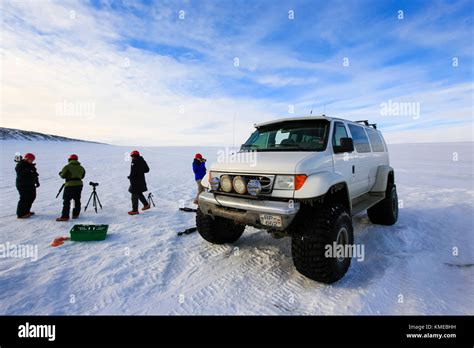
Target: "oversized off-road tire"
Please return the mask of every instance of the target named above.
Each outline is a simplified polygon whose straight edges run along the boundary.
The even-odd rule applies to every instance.
[[[207,241],[214,244],[219,244],[232,243],[238,240],[243,233],[245,228],[245,225],[237,225],[231,220],[220,217],[212,217],[203,213],[199,208],[196,215],[196,223],[197,229],[200,235]]]
[[[388,184],[386,193],[386,197],[381,201],[367,210],[368,217],[373,224],[390,225],[395,224],[398,218],[398,198],[396,190],[396,186],[393,184]]]
[[[323,205],[314,207],[303,215],[292,237],[292,254],[294,265],[299,272],[309,278],[317,281],[329,284],[335,282],[344,276],[350,266],[351,260],[351,255],[343,255],[339,257],[333,257],[335,254],[327,255],[328,245],[331,251],[334,247],[334,243],[341,246],[353,244],[353,232],[352,219],[344,205],[336,204],[327,206]]]

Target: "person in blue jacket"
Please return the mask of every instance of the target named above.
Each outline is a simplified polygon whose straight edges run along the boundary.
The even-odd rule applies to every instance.
[[[206,173],[206,169],[205,165],[206,159],[199,153],[198,152],[195,156],[194,160],[192,165],[198,190],[196,197],[194,201],[194,204],[198,204],[198,199],[199,195],[204,189],[201,183],[201,180],[205,177]]]

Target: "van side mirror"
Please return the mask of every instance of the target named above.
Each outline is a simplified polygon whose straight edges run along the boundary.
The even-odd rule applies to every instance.
[[[349,153],[354,151],[354,147],[352,138],[346,137],[340,139],[340,146],[334,146],[334,153],[345,153],[345,152]]]

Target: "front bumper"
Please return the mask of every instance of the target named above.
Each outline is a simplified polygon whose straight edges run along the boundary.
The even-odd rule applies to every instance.
[[[254,200],[245,198],[220,195],[216,195],[210,192],[202,192],[199,196],[198,200],[199,208],[203,213],[213,216],[217,216],[233,220],[239,224],[249,225],[261,228],[276,230],[285,230],[290,224],[301,207],[299,202],[260,200]],[[260,221],[260,214],[276,215],[281,217],[282,223],[282,227],[273,227],[262,225]]]

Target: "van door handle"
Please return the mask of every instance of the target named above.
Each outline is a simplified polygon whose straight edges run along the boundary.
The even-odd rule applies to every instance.
[[[352,165],[352,174],[355,174],[355,165]]]

